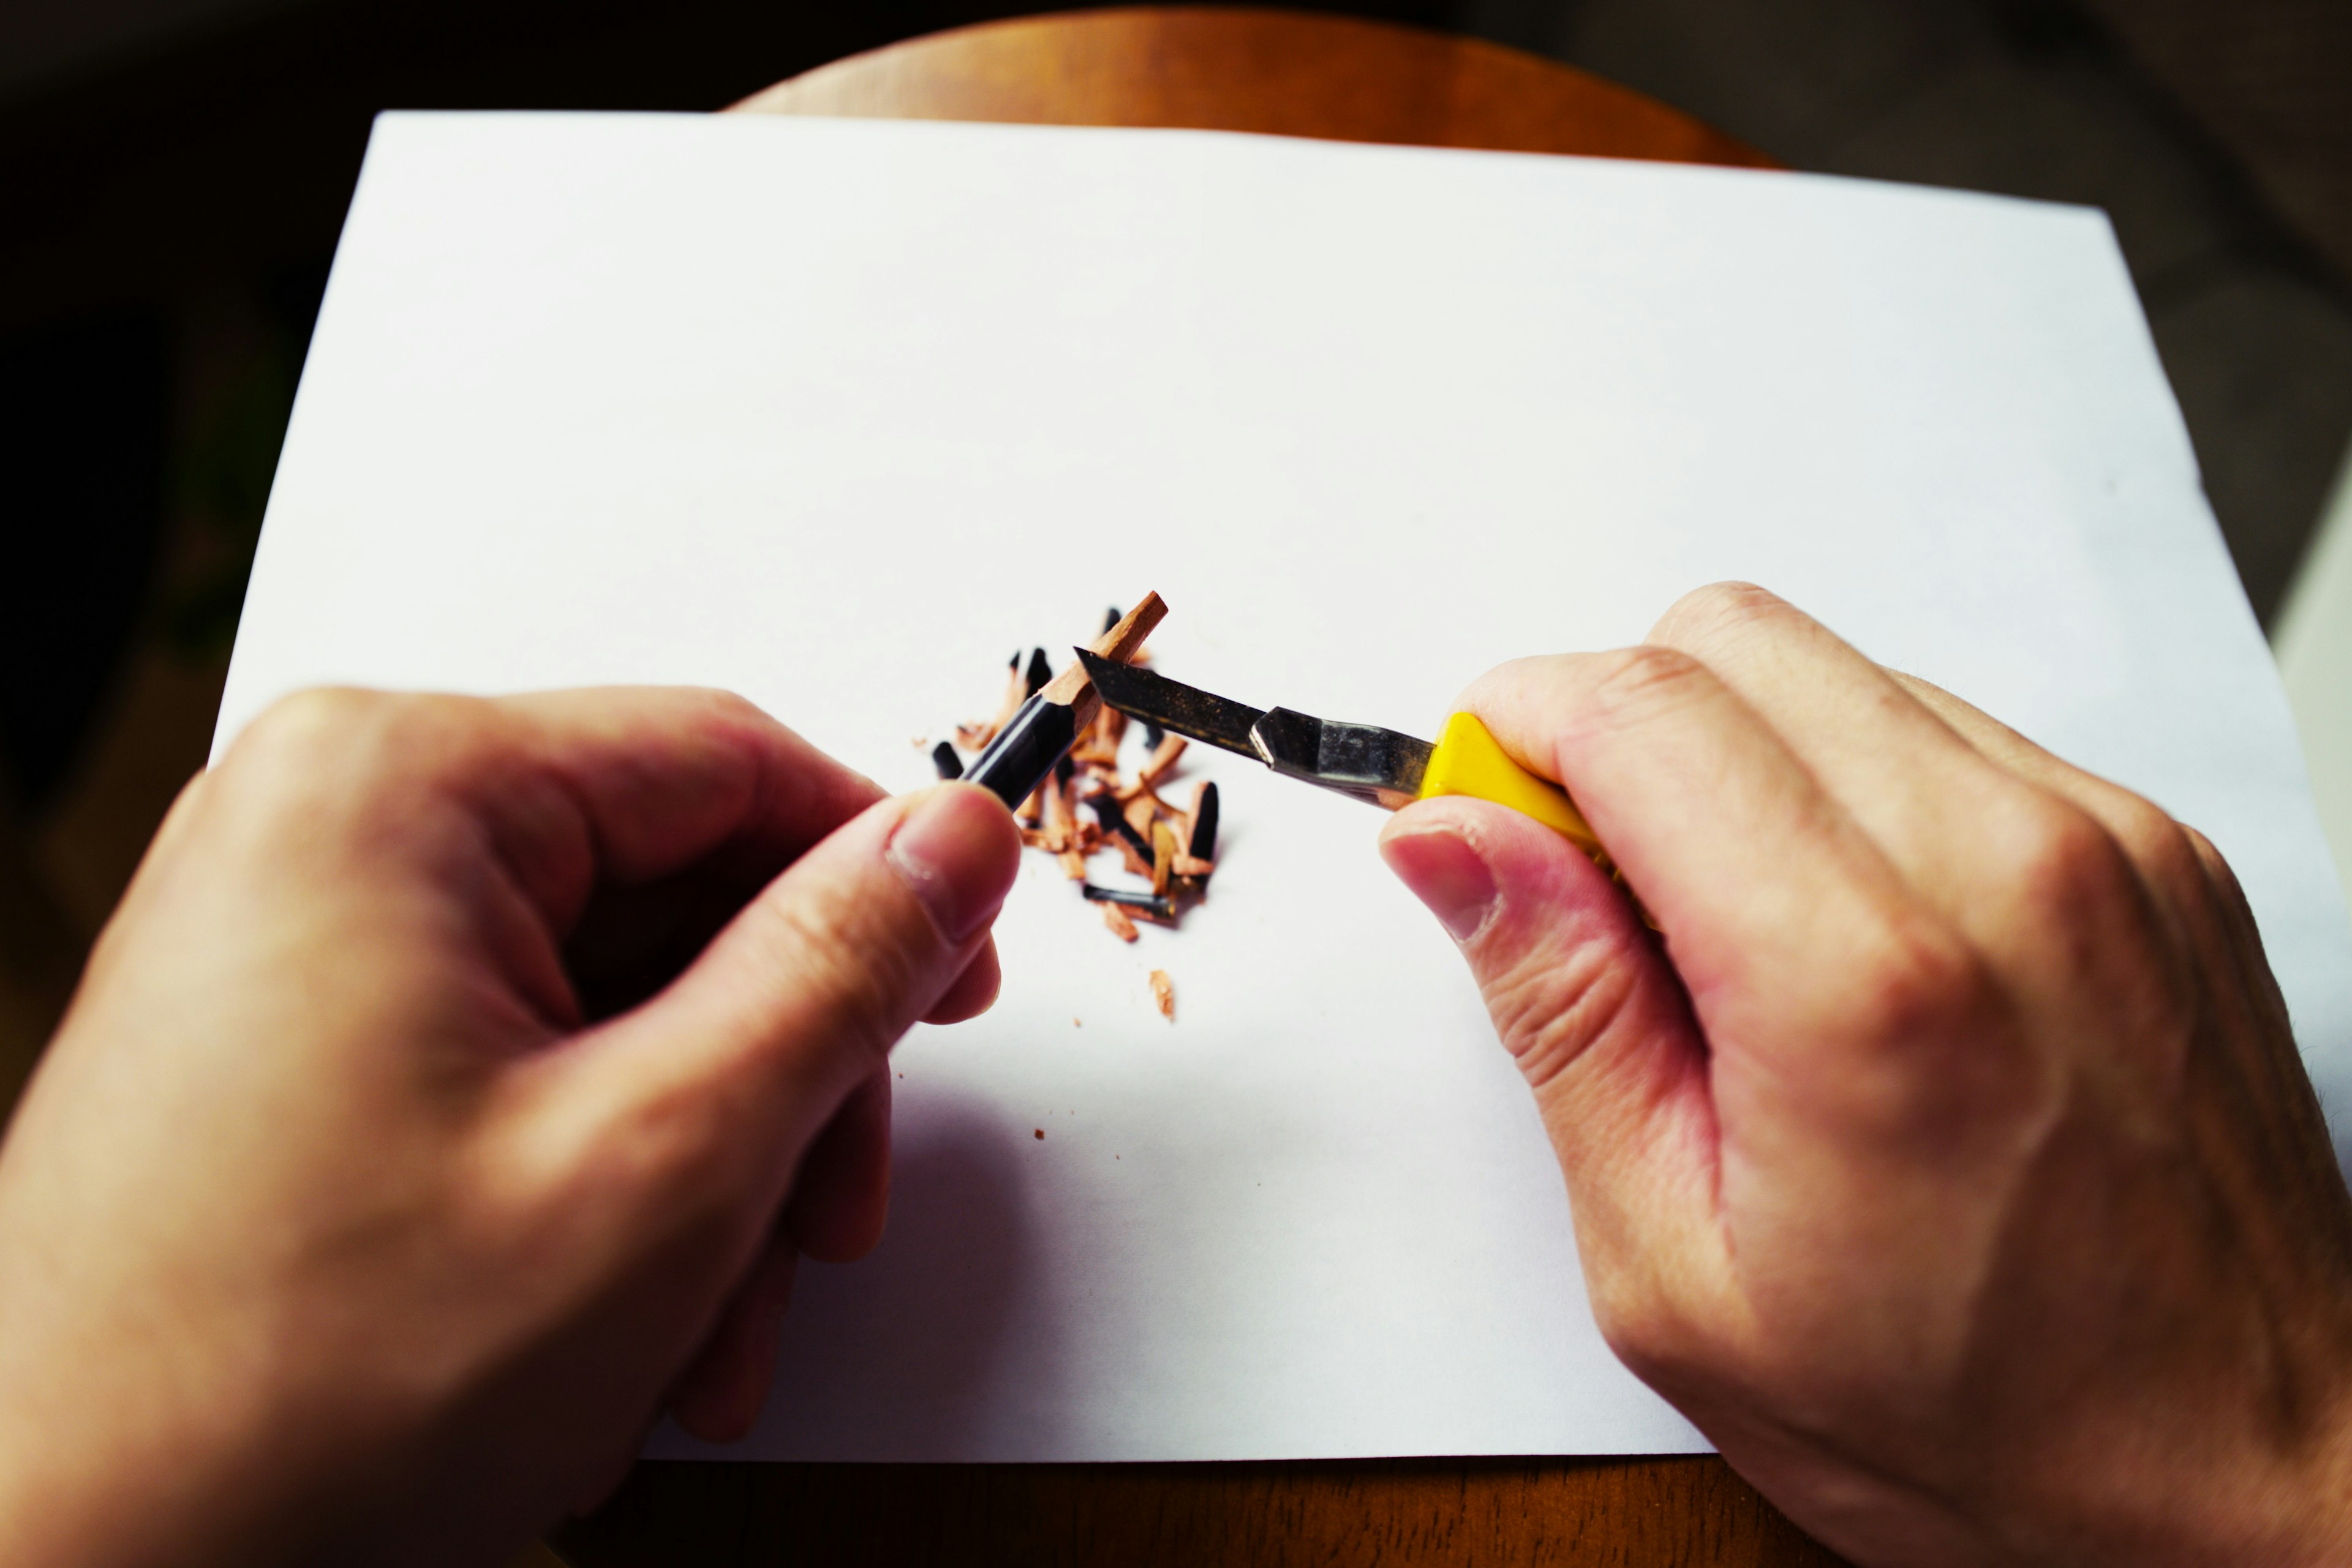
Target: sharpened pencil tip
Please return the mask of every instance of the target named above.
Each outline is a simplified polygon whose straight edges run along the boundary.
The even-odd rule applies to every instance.
[[[1192,858],[1202,861],[1214,861],[1219,823],[1220,802],[1217,784],[1213,781],[1205,781],[1199,789],[1188,853]]]

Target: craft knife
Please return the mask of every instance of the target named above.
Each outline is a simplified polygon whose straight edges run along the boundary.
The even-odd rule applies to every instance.
[[[1102,702],[1133,718],[1260,762],[1277,773],[1395,811],[1417,799],[1444,795],[1471,796],[1507,805],[1555,829],[1605,868],[1612,868],[1591,829],[1565,792],[1512,761],[1475,714],[1453,713],[1435,743],[1372,725],[1329,721],[1280,707],[1263,710],[1079,648],[1075,650]]]

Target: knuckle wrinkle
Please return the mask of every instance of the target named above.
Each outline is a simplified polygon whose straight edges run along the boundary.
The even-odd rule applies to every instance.
[[[1610,655],[1594,691],[1595,707],[1620,724],[1635,724],[1694,700],[1713,679],[1698,661],[1677,649],[1647,643]]]

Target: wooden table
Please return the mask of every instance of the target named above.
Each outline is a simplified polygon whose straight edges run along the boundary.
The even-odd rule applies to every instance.
[[[1630,1460],[1528,1459],[1108,1466],[641,1465],[604,1510],[560,1531],[553,1544],[577,1568],[780,1564],[1118,1564],[1121,1568],[1456,1563],[1810,1564],[1836,1563],[1714,1458]],[[772,87],[735,106],[737,111],[1050,123],[1209,128],[1358,141],[1769,166],[1764,156],[1680,112],[1590,74],[1482,42],[1381,24],[1268,10],[1138,8],[1031,18],[950,31],[835,63]]]

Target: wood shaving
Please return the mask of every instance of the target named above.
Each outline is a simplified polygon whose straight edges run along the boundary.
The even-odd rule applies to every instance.
[[[1118,754],[1127,724],[1126,715],[1107,706],[1100,709],[1087,735],[1071,753],[1073,761],[1082,766],[1094,767],[1115,773]]]
[[[1186,749],[1188,742],[1184,737],[1166,733],[1138,774],[1137,786],[1149,791],[1171,769]]]
[[[1016,651],[1010,663],[1007,687],[998,712],[990,720],[956,725],[955,731],[958,744],[965,750],[976,752],[984,750],[1016,712],[1026,696],[1026,682],[1023,672],[1021,655]]]
[[[1150,835],[1154,854],[1151,874],[1154,893],[1167,894],[1172,865],[1177,850],[1174,836],[1168,825],[1163,821],[1152,824]]]
[[[1130,774],[1121,772],[1120,753],[1134,725],[1118,710],[1094,704],[1090,688],[1080,694],[1094,710],[1064,769],[1049,774],[1017,811],[1024,846],[1054,856],[1064,877],[1099,895],[1089,880],[1091,862],[1108,850],[1128,874],[1149,880],[1158,907],[1097,902],[1105,928],[1125,943],[1139,941],[1137,921],[1173,928],[1184,910],[1204,899],[1215,859],[1191,854],[1208,783],[1195,785],[1189,808],[1180,810],[1160,797],[1158,788],[1180,769],[1189,743],[1183,736],[1163,733]],[[988,720],[958,724],[954,743],[969,753],[984,750],[1018,711],[1045,665],[1043,654],[1011,658],[998,712]],[[1134,617],[1110,616],[1096,651],[1140,665],[1150,657],[1139,645],[1150,627],[1135,622],[1165,613],[1154,598]],[[1151,989],[1162,1015],[1173,1020],[1173,986],[1163,971],[1151,972]],[[1095,802],[1116,814],[1150,850],[1147,857],[1126,834],[1109,830],[1095,817]],[[1084,679],[1074,662],[1051,679],[1057,688]],[[956,759],[942,760],[943,775]]]

